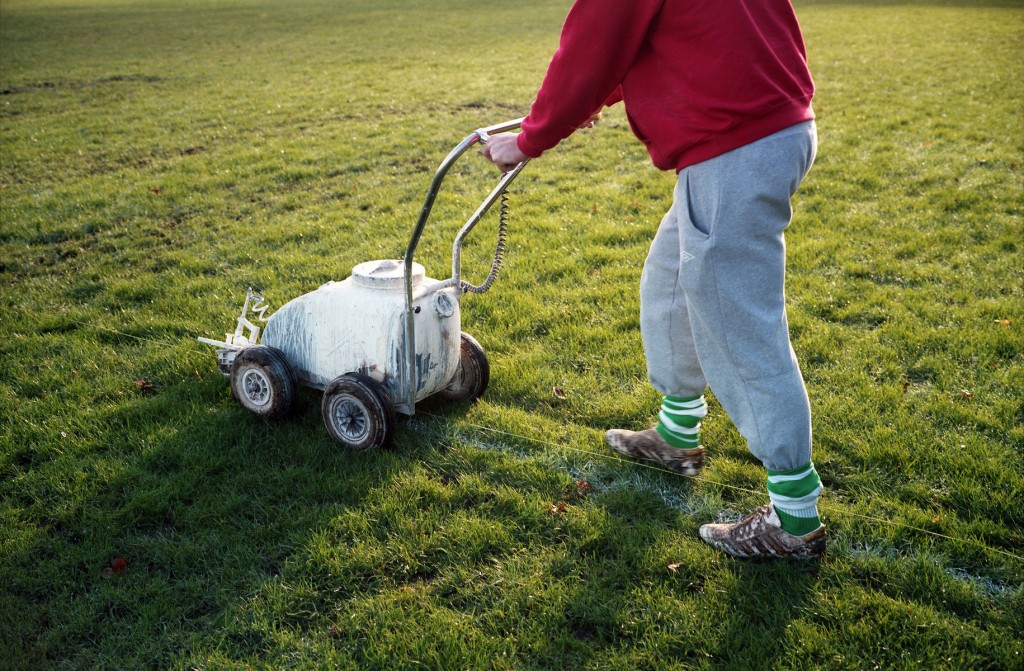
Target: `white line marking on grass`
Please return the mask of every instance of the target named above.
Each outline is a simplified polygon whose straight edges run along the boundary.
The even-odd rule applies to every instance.
[[[598,458],[607,462],[620,462],[639,468],[647,469],[704,483],[749,494],[757,495],[761,492],[747,488],[715,481],[702,476],[691,477],[681,475],[662,467],[620,457],[616,454],[596,452],[478,425],[466,424],[469,428],[496,435],[519,439],[524,442],[547,446],[554,449],[539,454],[545,455],[558,454],[562,449]],[[818,505],[828,511],[834,511],[841,515],[865,520],[874,523],[914,531],[956,543],[962,543],[970,545],[1023,562],[1023,557],[1003,549],[990,546],[974,540],[953,537],[930,530],[893,520],[852,512],[837,502],[834,506],[828,499],[822,499]],[[721,511],[713,516],[719,521],[734,519],[722,510],[721,502],[708,501],[707,509],[717,508]],[[528,452],[519,448],[508,448],[511,453],[536,459],[538,452]],[[474,439],[460,432],[456,432],[449,427],[450,431],[464,441],[482,445],[488,444]],[[643,479],[643,486],[650,491],[655,491],[650,480]],[[441,423],[448,420],[440,416],[423,413]],[[557,464],[565,461],[564,455],[561,462],[550,462],[554,467],[568,468]],[[666,499],[666,504],[677,510],[677,503],[669,504]],[[618,472],[612,469],[613,477],[619,477]],[[702,506],[696,510],[705,510]]]
[[[719,497],[668,485],[656,481],[648,472],[633,470],[626,471],[589,459],[580,459],[556,450],[539,451],[521,447],[502,441],[487,441],[463,432],[453,431],[448,436],[474,449],[509,454],[521,460],[528,461],[567,473],[575,481],[586,480],[590,485],[592,494],[600,494],[621,489],[651,494],[660,500],[664,506],[693,518],[715,518],[723,505]],[[593,453],[562,445],[565,449],[589,455]],[[656,468],[655,471],[674,475],[672,471]],[[615,461],[626,461],[631,464],[637,463],[607,455]]]

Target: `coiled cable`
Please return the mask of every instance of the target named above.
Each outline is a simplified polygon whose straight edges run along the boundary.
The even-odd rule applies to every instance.
[[[496,279],[502,266],[504,255],[507,249],[506,243],[508,222],[508,193],[506,189],[500,196],[499,219],[498,226],[497,241],[489,274],[482,284],[478,286],[473,285],[465,281],[461,281],[461,289],[463,293],[481,294],[487,291]]]

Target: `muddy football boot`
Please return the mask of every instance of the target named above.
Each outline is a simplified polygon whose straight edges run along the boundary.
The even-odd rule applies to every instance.
[[[699,534],[704,541],[732,556],[744,558],[778,558],[811,559],[823,556],[826,550],[826,529],[824,525],[804,536],[795,536],[783,530],[777,514],[771,504],[759,508],[745,518],[736,523],[716,524],[706,524],[700,527]]]
[[[704,446],[688,449],[681,449],[668,445],[655,428],[637,432],[615,429],[606,431],[606,441],[616,450],[631,457],[652,461],[661,464],[674,471],[689,476],[694,476],[698,474],[704,462]]]

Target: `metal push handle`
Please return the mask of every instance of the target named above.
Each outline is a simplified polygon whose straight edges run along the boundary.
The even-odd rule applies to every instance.
[[[430,184],[417,222],[409,242],[404,258],[404,270],[406,317],[406,403],[409,416],[414,413],[417,381],[412,276],[413,257],[435,201],[445,177],[454,163],[469,149],[477,143],[486,143],[492,134],[515,130],[521,126],[523,117],[476,130],[459,143],[440,164]],[[458,253],[462,240],[490,208],[525,165],[524,161],[503,176],[497,185],[463,227],[457,237],[453,251],[453,279],[458,287]]]
[[[406,275],[407,281],[411,274],[413,256],[432,209],[435,200],[444,179],[451,167],[469,148],[478,143],[486,143],[492,134],[510,131],[520,127],[523,117],[487,127],[478,129],[468,136],[454,148],[442,162],[438,168],[431,182],[415,228],[409,242],[405,256]],[[499,186],[507,186],[518,173],[525,162],[504,176]],[[497,197],[492,194],[485,203],[484,213]]]

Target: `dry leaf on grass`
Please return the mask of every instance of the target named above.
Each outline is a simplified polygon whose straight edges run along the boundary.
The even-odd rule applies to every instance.
[[[141,392],[146,393],[151,393],[155,392],[156,386],[151,382],[144,379],[134,380],[133,385],[137,387]]]

